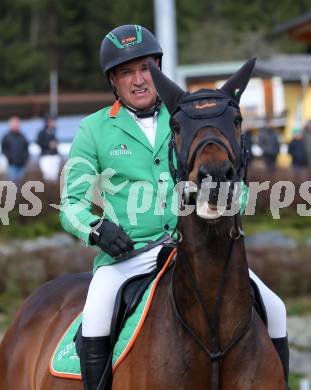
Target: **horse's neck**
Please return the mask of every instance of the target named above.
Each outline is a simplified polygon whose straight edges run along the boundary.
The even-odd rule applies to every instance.
[[[180,300],[181,309],[188,322],[192,323],[203,338],[209,339],[206,316],[203,309],[204,304],[210,317],[215,307],[215,302],[219,297],[219,284],[224,283],[223,291],[221,293],[220,315],[219,326],[221,339],[225,341],[242,328],[249,320],[251,308],[251,299],[249,277],[243,238],[235,241],[230,255],[230,248],[232,240],[229,235],[230,225],[221,223],[210,229],[203,225],[195,218],[182,219],[179,226],[183,241],[179,243],[174,283],[177,300]],[[203,306],[195,296],[193,282],[189,273],[193,273],[193,278],[203,300]],[[227,270],[223,271],[228,257],[230,257]],[[225,271],[225,278],[222,283]]]

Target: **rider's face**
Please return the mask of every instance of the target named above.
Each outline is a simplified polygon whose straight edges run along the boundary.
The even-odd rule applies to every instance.
[[[148,61],[156,61],[154,58],[149,56],[122,64],[118,66],[111,72],[110,76],[111,84],[115,87],[117,95],[119,96],[122,102],[134,109],[141,110],[147,110],[155,104],[157,95],[148,66]]]

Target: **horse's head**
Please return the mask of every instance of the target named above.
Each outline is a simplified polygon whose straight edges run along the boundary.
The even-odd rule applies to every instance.
[[[188,203],[191,199],[196,202],[196,211],[199,216],[211,221],[216,221],[231,204],[234,183],[239,182],[245,178],[247,161],[246,153],[241,134],[241,126],[242,118],[239,106],[240,98],[246,87],[255,64],[255,58],[247,62],[218,90],[204,89],[191,93],[185,92],[163,74],[157,67],[150,63],[150,68],[157,91],[171,115],[170,124],[172,131],[172,137],[171,148],[175,149],[177,160],[177,170],[174,172],[171,152],[170,157],[171,171],[176,174],[177,180],[193,182],[192,188],[184,190],[183,196]],[[220,189],[227,185],[227,197],[222,201],[219,196]]]

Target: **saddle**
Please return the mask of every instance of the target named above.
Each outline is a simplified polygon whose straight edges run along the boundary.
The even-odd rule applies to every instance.
[[[175,247],[173,244],[165,244],[161,249],[157,257],[157,263],[156,268],[152,272],[131,277],[122,284],[117,294],[111,323],[111,329],[110,333],[112,349],[118,339],[119,335],[126,320],[135,310],[145,292],[151,283],[162,269],[166,261]],[[111,370],[112,352],[110,358],[110,363],[108,363],[98,388],[101,389],[105,389],[109,388],[109,383],[111,383],[111,378],[112,374]],[[77,353],[80,357],[82,330],[82,324],[81,324],[74,338]]]
[[[115,344],[126,319],[132,314],[140,301],[144,293],[150,284],[163,267],[166,261],[174,248],[174,245],[169,244],[162,247],[157,257],[157,266],[153,272],[135,276],[126,280],[120,288],[117,294],[111,325],[111,345]]]

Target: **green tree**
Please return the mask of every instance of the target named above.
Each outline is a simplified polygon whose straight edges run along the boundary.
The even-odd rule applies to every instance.
[[[153,0],[115,0],[111,2],[100,0],[2,0],[0,4],[0,62],[2,66],[0,74],[0,94],[23,94],[47,92],[49,87],[49,75],[51,70],[57,70],[59,74],[59,86],[61,91],[96,90],[108,88],[107,83],[101,72],[98,57],[100,43],[106,33],[120,24],[142,24],[154,32],[153,13]],[[198,0],[194,3],[187,0],[176,0],[179,59],[179,63],[193,63],[226,60],[237,60],[252,56],[263,57],[280,52],[299,52],[304,50],[304,45],[300,45],[282,36],[276,36],[273,32],[276,25],[310,10],[309,0],[284,0],[281,5],[278,0],[256,0],[249,2],[242,0],[220,0],[216,2],[211,0]]]

